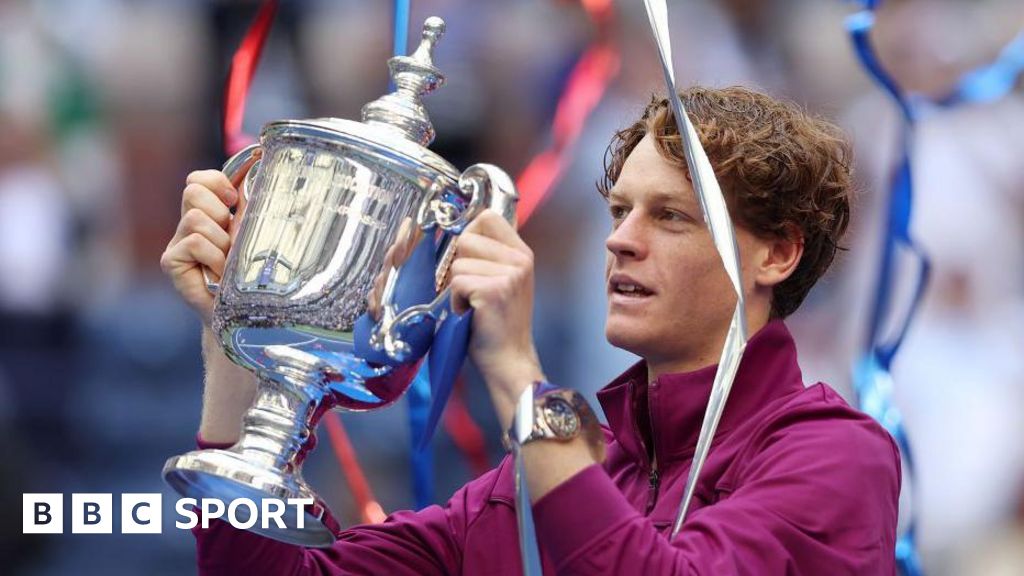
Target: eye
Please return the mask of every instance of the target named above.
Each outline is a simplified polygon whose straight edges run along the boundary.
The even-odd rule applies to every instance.
[[[679,211],[671,209],[663,209],[661,213],[661,219],[666,221],[673,222],[685,222],[691,219],[685,214]]]
[[[623,205],[619,204],[610,204],[609,207],[609,212],[613,220],[618,221],[622,220],[627,216],[629,211],[627,207]]]

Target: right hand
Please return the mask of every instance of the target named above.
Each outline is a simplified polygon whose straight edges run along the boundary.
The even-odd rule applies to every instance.
[[[224,173],[217,170],[202,170],[189,173],[182,195],[181,217],[175,233],[161,257],[161,268],[171,278],[173,285],[188,305],[198,312],[205,327],[210,328],[214,298],[207,288],[202,269],[206,267],[209,274],[218,281],[223,274],[228,252],[237,231],[238,218],[232,217],[231,208],[240,214],[244,207],[244,198]]]

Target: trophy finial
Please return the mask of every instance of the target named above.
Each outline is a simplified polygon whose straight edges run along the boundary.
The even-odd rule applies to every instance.
[[[445,33],[446,25],[443,19],[435,16],[430,16],[424,23],[421,39],[421,43],[411,57],[419,62],[429,65],[431,65],[434,48],[437,42]]]
[[[362,121],[367,124],[388,126],[400,130],[408,138],[424,146],[428,145],[434,138],[435,132],[420,98],[444,84],[444,76],[433,64],[433,52],[438,40],[444,35],[445,23],[440,17],[430,17],[425,21],[420,44],[411,56],[397,56],[389,59],[389,67],[396,90],[364,106],[362,112]]]

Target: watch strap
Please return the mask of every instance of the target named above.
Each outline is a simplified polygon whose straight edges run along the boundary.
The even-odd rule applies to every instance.
[[[526,387],[520,397],[514,413],[512,425],[502,439],[506,450],[512,451],[512,442],[522,445],[536,440],[549,439],[560,441],[567,441],[579,436],[583,436],[596,461],[603,462],[605,457],[604,435],[596,416],[590,406],[582,395],[571,389],[561,388],[545,381],[536,381],[533,385]],[[568,404],[574,412],[578,421],[577,430],[571,437],[561,438],[549,427],[543,413],[545,401],[551,396],[556,396]]]

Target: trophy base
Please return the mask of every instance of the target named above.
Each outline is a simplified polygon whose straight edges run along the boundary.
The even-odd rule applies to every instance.
[[[271,467],[258,466],[232,450],[196,450],[168,459],[163,470],[163,477],[179,494],[199,501],[203,498],[217,499],[228,505],[232,500],[240,498],[251,499],[261,510],[263,498],[285,501],[291,498],[311,498],[314,504],[304,506],[304,525],[299,529],[297,514],[293,506],[288,506],[280,519],[284,529],[273,519],[258,518],[248,530],[278,541],[309,547],[326,547],[332,545],[341,531],[339,525],[324,502],[303,480]],[[235,517],[239,523],[247,523],[251,520],[248,507],[236,507]]]

